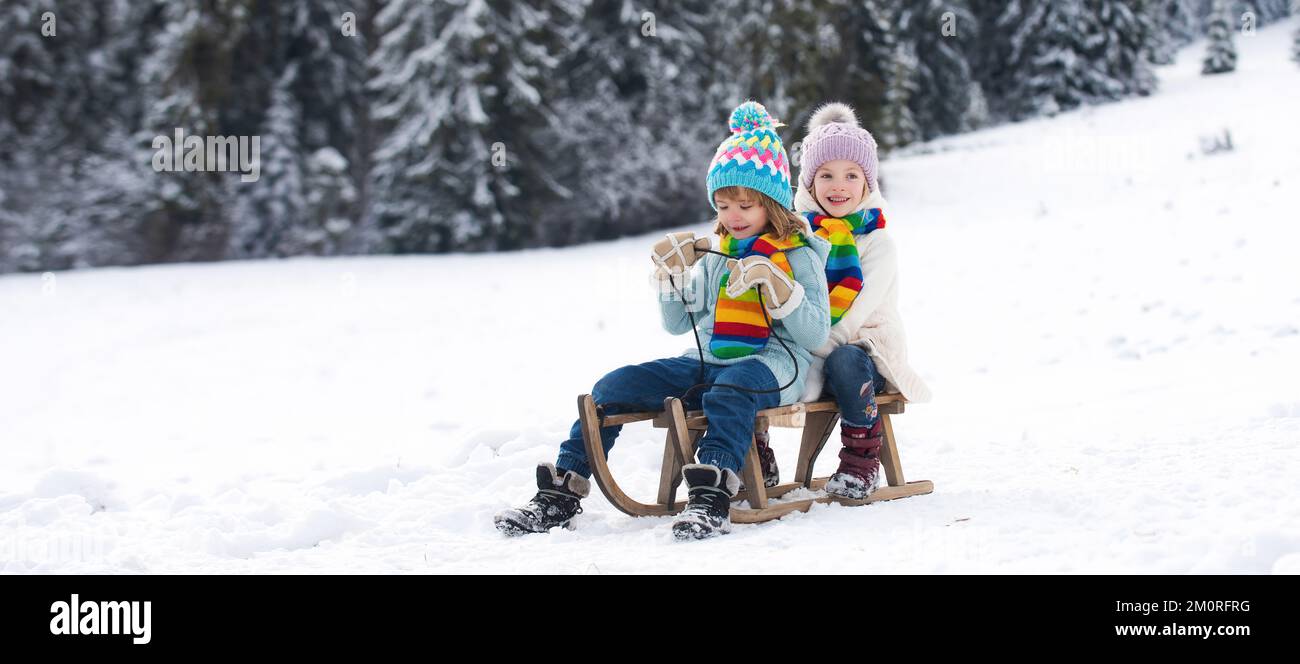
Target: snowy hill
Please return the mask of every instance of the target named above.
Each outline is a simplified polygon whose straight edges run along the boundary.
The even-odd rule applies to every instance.
[[[680,353],[692,341],[662,333],[648,282],[648,248],[658,234],[571,249],[498,254],[183,265],[0,277],[0,569],[6,572],[522,571],[572,573],[723,571],[1299,572],[1300,548],[1300,272],[1296,202],[1300,189],[1300,68],[1287,58],[1294,19],[1239,39],[1239,71],[1218,77],[1199,76],[1203,43],[1185,50],[1151,97],[931,142],[889,159],[882,167],[902,262],[902,305],[914,362],[937,396],[895,420],[908,478],[934,480],[934,494],[862,508],[823,506],[700,544],[672,542],[665,519],[628,519],[595,492],[573,530],[507,541],[492,528],[490,514],[531,497],[533,465],[553,457],[575,414],[574,398],[612,367]],[[627,427],[611,458],[625,488],[635,496],[653,496],[663,441],[650,427]],[[784,478],[793,475],[798,432],[780,428],[773,437]],[[1205,155],[1201,140],[1227,130],[1236,149]],[[834,452],[822,454],[818,475],[834,470]]]

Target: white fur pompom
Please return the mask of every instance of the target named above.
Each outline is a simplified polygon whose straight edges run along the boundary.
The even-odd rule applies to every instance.
[[[856,116],[852,108],[845,104],[837,102],[832,102],[823,105],[816,110],[809,121],[808,127],[809,131],[829,123],[848,123],[854,125],[858,124]]]

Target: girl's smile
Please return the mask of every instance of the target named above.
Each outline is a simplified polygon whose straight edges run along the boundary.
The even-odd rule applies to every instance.
[[[860,166],[849,160],[833,160],[820,167],[814,176],[814,195],[825,212],[834,217],[843,217],[855,211],[867,195],[867,182]]]

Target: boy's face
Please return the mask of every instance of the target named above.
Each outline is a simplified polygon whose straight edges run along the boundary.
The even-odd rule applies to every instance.
[[[744,193],[734,196],[719,191],[714,193],[718,214],[718,218],[728,233],[737,239],[746,239],[764,232],[767,224],[766,213],[758,198],[758,194]]]
[[[824,164],[815,172],[813,186],[816,200],[831,217],[843,218],[856,210],[867,195],[867,181],[861,167],[851,160],[834,160]]]

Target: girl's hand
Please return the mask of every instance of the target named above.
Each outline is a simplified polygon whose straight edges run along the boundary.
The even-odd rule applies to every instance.
[[[728,297],[737,298],[750,288],[759,287],[765,307],[771,310],[779,309],[789,301],[795,289],[795,282],[765,256],[751,256],[740,260],[732,259],[728,260],[727,265],[730,270],[727,287]]]
[[[702,254],[710,248],[711,244],[709,238],[695,238],[694,234],[689,232],[671,233],[654,245],[651,256],[652,260],[659,268],[656,273],[666,272],[678,276],[695,263]]]

